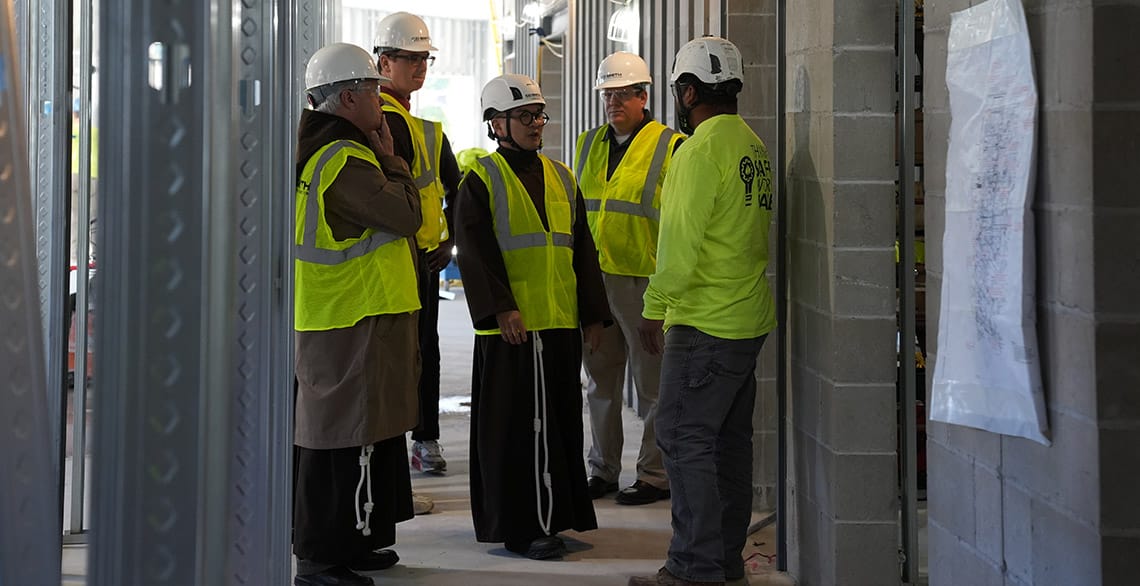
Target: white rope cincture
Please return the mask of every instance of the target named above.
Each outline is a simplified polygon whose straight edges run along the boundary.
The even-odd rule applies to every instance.
[[[361,454],[358,461],[361,468],[360,478],[359,478],[354,497],[354,511],[356,515],[356,523],[355,528],[361,531],[364,536],[369,536],[371,533],[370,522],[370,516],[373,510],[373,502],[371,482],[371,465],[370,458],[373,451],[373,445],[364,445],[361,450]],[[364,516],[362,520],[360,509],[355,506],[360,502],[361,488],[367,480],[367,500],[363,505]]]
[[[550,528],[552,520],[553,508],[552,482],[549,470],[549,453],[547,427],[544,420],[547,414],[545,377],[544,370],[544,361],[542,356],[543,346],[540,335],[536,332],[531,332],[534,338],[533,349],[535,404],[534,420],[535,440],[536,502],[538,519],[540,527],[546,535],[550,535]],[[544,484],[547,492],[547,509],[544,517],[542,507],[542,488]],[[540,473],[540,456],[539,452],[540,436],[543,451],[542,468]]]

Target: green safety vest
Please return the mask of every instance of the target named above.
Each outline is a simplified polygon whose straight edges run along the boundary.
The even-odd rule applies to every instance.
[[[601,269],[610,274],[647,277],[655,272],[657,248],[661,188],[676,145],[684,136],[656,121],[650,121],[636,134],[612,176],[607,181],[609,143],[601,138],[607,136],[607,124],[581,134],[578,138],[575,157],[576,174],[587,211],[587,218],[598,252]]]
[[[405,313],[419,309],[416,265],[406,238],[369,228],[356,238],[336,240],[325,218],[324,194],[351,156],[366,161],[379,169],[380,165],[371,149],[355,141],[339,140],[324,146],[308,159],[296,188],[295,259],[294,268],[295,326],[296,331],[318,331],[350,327],[366,316]]]
[[[549,231],[545,229],[530,196],[521,182],[499,153],[478,159],[472,170],[488,188],[494,231],[506,268],[512,292],[528,331],[579,328],[576,275],[573,266],[573,234],[576,188],[570,169],[564,165],[539,154],[544,169],[545,205]],[[500,334],[499,328],[475,331],[480,335]]]
[[[423,221],[416,235],[417,244],[420,248],[430,250],[437,248],[441,242],[448,239],[448,228],[443,212],[443,204],[445,192],[439,173],[443,140],[443,130],[441,124],[415,117],[392,96],[385,93],[383,97],[383,111],[399,113],[404,119],[409,129],[413,145],[413,163],[411,171],[420,194]]]

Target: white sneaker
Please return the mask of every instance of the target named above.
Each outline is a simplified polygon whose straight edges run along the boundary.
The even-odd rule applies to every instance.
[[[413,492],[412,496],[414,515],[422,515],[430,513],[434,508],[434,502],[430,497]]]
[[[447,464],[445,460],[442,456],[442,449],[437,440],[429,440],[427,441],[417,441],[413,442],[411,454],[411,464],[412,468],[418,471],[426,473],[442,474],[446,469]]]

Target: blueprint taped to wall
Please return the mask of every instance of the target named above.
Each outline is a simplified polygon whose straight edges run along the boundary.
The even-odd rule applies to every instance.
[[[1031,51],[1021,0],[991,0],[952,15],[946,74],[952,116],[947,160],[945,230],[943,241],[944,264],[936,362],[929,419],[1028,438],[1049,445],[1048,428],[1036,335],[1035,312],[1035,260],[1032,207],[1037,101]]]

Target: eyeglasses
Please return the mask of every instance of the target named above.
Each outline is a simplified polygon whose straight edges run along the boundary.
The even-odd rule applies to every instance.
[[[374,94],[377,96],[382,96],[382,88],[378,83],[374,86],[362,85],[359,81],[352,91],[360,92],[370,94]]]
[[[416,54],[396,53],[392,53],[388,55],[390,58],[404,60],[415,66],[425,62],[429,67],[433,65],[436,59],[436,56]]]
[[[521,110],[516,114],[512,115],[508,115],[508,118],[515,118],[522,124],[525,126],[530,126],[537,121],[541,121],[541,124],[545,125],[549,121],[550,117],[546,112],[538,112],[536,113],[525,110]]]
[[[615,99],[620,102],[625,102],[638,95],[639,95],[641,90],[634,88],[623,88],[619,89],[610,89],[602,90],[600,94],[601,99],[604,103]]]

